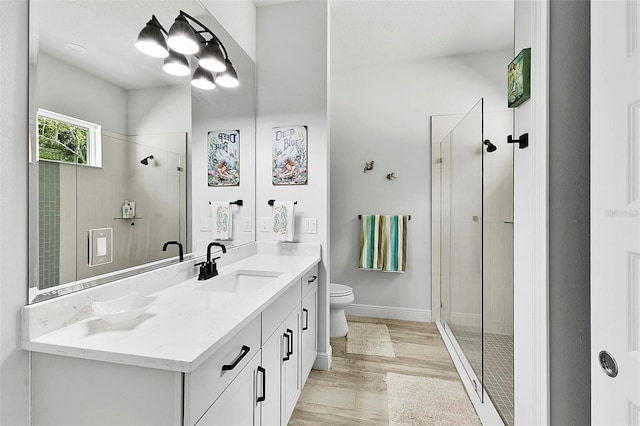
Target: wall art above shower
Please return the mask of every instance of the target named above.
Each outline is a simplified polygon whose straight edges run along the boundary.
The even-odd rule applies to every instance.
[[[287,127],[279,127],[273,128],[272,137],[272,181],[273,185],[302,185],[307,184],[308,173],[307,162],[307,126],[289,126]]]
[[[208,186],[239,186],[240,178],[240,130],[231,130],[229,131],[210,131],[208,134]]]

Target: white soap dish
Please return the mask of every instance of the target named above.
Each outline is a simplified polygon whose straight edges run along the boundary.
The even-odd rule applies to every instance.
[[[94,302],[92,306],[94,314],[105,321],[112,323],[122,323],[136,318],[146,311],[149,307],[157,298],[157,296],[142,296],[137,293],[132,293],[116,299],[100,302]]]

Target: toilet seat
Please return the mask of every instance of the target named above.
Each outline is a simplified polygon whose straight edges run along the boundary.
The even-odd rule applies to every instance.
[[[334,283],[330,283],[330,296],[333,297],[347,296],[352,294],[352,288],[348,286],[341,284]]]

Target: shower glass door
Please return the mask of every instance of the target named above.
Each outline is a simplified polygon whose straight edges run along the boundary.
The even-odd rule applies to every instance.
[[[483,223],[483,98],[461,119],[455,127],[439,144],[440,156],[435,162],[440,170],[440,209],[439,213],[440,229],[440,264],[441,320],[461,359],[479,397],[483,400]]]

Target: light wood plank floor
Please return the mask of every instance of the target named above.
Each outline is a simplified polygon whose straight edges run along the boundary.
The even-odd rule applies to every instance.
[[[387,395],[385,377],[387,371],[409,375],[420,375],[452,380],[460,380],[459,376],[434,323],[428,323],[359,317],[348,317],[348,321],[386,324],[396,353],[396,358],[351,354],[346,353],[346,338],[337,338],[331,339],[333,354],[332,364],[329,371],[312,371],[305,385],[289,424],[293,426],[300,425],[388,425]]]

